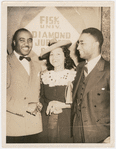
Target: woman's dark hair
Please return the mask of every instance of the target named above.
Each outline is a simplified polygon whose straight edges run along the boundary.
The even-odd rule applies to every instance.
[[[65,69],[71,69],[76,67],[75,63],[74,62],[70,56],[70,52],[66,46],[62,46],[61,48],[62,48],[65,58],[65,62],[64,65]],[[46,65],[48,70],[54,70],[54,66],[52,65],[51,64],[49,60],[50,52],[49,53],[46,60],[47,60],[47,61]]]

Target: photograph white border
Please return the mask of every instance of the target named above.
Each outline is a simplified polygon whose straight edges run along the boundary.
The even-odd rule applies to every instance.
[[[114,11],[114,2],[112,1],[101,1],[103,2],[95,1],[77,1],[79,2],[71,1],[73,2],[66,1],[60,2],[62,1],[56,2],[50,1],[48,2],[44,1],[46,2],[34,1],[35,2],[27,1],[22,2],[16,1],[5,1],[1,3],[1,45],[2,43],[1,52],[1,63],[2,65],[1,70],[2,84],[1,82],[2,89],[1,87],[2,93],[2,97],[1,95],[2,103],[1,101],[2,113],[2,127],[2,147],[9,148],[9,147],[16,148],[40,148],[46,147],[47,148],[71,148],[86,148],[90,147],[97,148],[105,148],[114,147],[115,145],[115,106],[115,102],[114,89],[115,89],[114,82],[115,73],[114,75],[115,66],[115,62],[114,64],[115,58],[115,48],[114,44],[115,44],[114,34],[115,34],[114,30],[115,26]],[[35,6],[61,6],[65,7],[70,6],[77,6],[82,7],[80,6],[95,7],[110,7],[111,12],[110,29],[111,38],[110,39],[110,50],[111,48],[110,55],[110,59],[111,71],[110,69],[111,75],[111,94],[110,99],[112,99],[111,102],[111,107],[110,111],[111,119],[111,140],[109,144],[105,144],[101,143],[98,144],[94,143],[95,144],[90,143],[86,143],[82,144],[83,143],[77,144],[78,143],[66,144],[60,144],[62,143],[56,144],[40,144],[42,143],[34,144],[7,144],[5,143],[6,135],[6,99],[6,65],[7,51],[6,53],[7,45],[7,7],[10,6],[26,6],[30,7]]]

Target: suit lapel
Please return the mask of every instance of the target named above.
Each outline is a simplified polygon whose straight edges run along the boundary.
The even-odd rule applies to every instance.
[[[92,87],[96,85],[102,77],[103,76],[105,72],[104,71],[103,72],[104,68],[105,61],[101,58],[95,67],[89,75],[91,75],[87,77],[89,77],[89,81],[88,79],[87,83],[83,97],[92,89]]]
[[[80,77],[80,75],[82,71],[83,65],[84,67],[85,62],[83,62],[77,66],[77,71],[76,69],[77,73],[75,78],[74,85],[76,86]]]
[[[11,65],[15,65],[15,68],[18,73],[20,73],[20,77],[21,75],[24,79],[25,80],[29,79],[29,76],[27,72],[20,62],[19,61],[14,54],[13,52],[10,56],[11,58],[11,60],[13,64]]]
[[[34,56],[36,57],[31,57],[30,68],[30,76],[29,83],[36,82],[33,80],[37,80],[38,74],[40,71],[40,64],[38,58],[39,57]]]
[[[79,84],[81,78],[83,73],[83,67],[85,63],[86,62],[83,62],[77,66],[77,73],[74,83],[74,85],[73,90],[74,88],[73,93],[73,101],[75,99],[75,95],[76,95]]]
[[[35,71],[34,65],[31,59],[30,66],[30,71],[29,84],[30,84],[34,81],[32,80],[36,77],[34,77],[36,72]]]

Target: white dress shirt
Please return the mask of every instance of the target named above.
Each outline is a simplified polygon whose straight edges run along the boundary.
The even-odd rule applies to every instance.
[[[14,53],[17,58],[23,66],[27,72],[29,76],[30,74],[30,62],[28,61],[24,58],[23,60],[19,60],[19,57],[22,55],[20,55],[14,51]]]
[[[89,61],[85,61],[87,62],[86,66],[88,69],[88,74],[91,72],[96,65],[99,60],[100,60],[101,56],[101,54],[99,55],[93,59],[88,62]]]

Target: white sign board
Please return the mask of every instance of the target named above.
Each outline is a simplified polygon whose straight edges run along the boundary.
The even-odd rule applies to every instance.
[[[34,42],[33,47],[33,51],[38,55],[40,55],[41,50],[44,50],[47,46],[50,39],[55,38],[58,40],[71,40],[72,43],[75,43],[77,40],[79,36],[79,33],[75,29],[65,18],[55,7],[47,7],[45,8],[26,26],[24,27],[26,28],[32,32]]]

